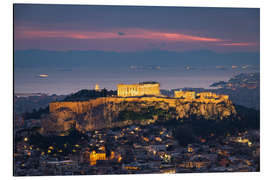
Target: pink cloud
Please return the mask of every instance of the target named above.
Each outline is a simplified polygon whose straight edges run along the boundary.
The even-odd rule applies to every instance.
[[[237,43],[231,42],[233,43],[225,43],[221,45],[226,46],[253,46],[257,44],[255,43],[244,42],[242,43]]]
[[[21,26],[19,27],[15,27],[15,49],[35,48],[48,49],[52,48],[60,50],[71,49],[92,49],[101,50],[124,51],[144,50],[153,48],[158,46],[159,49],[173,50],[178,51],[193,49],[211,49],[217,51],[227,51],[225,50],[233,51],[241,48],[245,48],[251,50],[258,49],[258,43],[245,42],[241,42],[234,40],[228,40],[220,38],[194,35],[194,32],[192,35],[187,32],[183,33],[176,32],[162,31],[134,28],[114,29],[98,31],[58,30],[53,30],[33,29]],[[163,43],[166,43],[166,46],[159,46]],[[150,46],[149,44],[154,44],[154,46]],[[73,43],[66,43],[71,42]]]
[[[179,40],[194,41],[212,42],[216,42],[223,41],[222,39],[216,38],[210,38],[206,37],[194,36],[182,34],[172,33],[162,33],[159,35],[164,36],[169,39]]]
[[[179,33],[162,32],[140,29],[130,29],[112,30],[115,32],[105,32],[83,31],[75,31],[57,30],[55,31],[43,30],[19,29],[15,31],[15,39],[25,39],[30,38],[28,39],[39,38],[61,38],[84,39],[134,39],[132,38],[141,39],[149,39],[156,40],[171,41],[190,42],[194,41],[205,42],[219,42],[224,40],[217,38],[203,37],[190,35]],[[119,36],[118,32],[124,32],[124,35]]]

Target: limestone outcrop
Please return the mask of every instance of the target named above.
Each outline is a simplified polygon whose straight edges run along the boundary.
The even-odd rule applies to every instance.
[[[93,99],[88,101],[72,102],[54,102],[50,104],[50,115],[44,122],[48,121],[57,124],[51,127],[58,127],[60,131],[68,130],[72,124],[76,124],[76,129],[83,131],[95,130],[97,129],[119,127],[134,124],[149,124],[157,121],[165,121],[173,118],[178,119],[188,118],[193,116],[202,117],[206,119],[212,119],[221,120],[228,117],[237,115],[236,114],[235,108],[230,100],[226,99],[214,101],[215,100],[206,100],[196,99],[192,101],[188,101],[184,99],[173,98],[155,97],[100,97],[102,98]]]

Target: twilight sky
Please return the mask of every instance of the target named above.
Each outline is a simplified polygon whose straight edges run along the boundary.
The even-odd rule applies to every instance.
[[[176,51],[197,50],[205,49],[220,52],[259,52],[259,9],[219,8],[194,8],[172,7],[139,7],[117,6],[84,6],[62,5],[38,5],[16,4],[14,7],[14,28],[15,50],[37,49],[44,50],[90,50],[113,51],[121,52],[149,50],[155,49]]]
[[[175,7],[133,7],[129,6],[47,5],[14,4],[14,60],[15,92],[34,92],[66,94],[83,89],[93,88],[97,82],[101,88],[114,89],[118,83],[136,83],[142,81],[160,81],[162,89],[190,87],[201,87],[208,88],[210,84],[222,80],[227,80],[237,74],[258,71],[260,62],[259,45],[260,33],[259,9],[235,8],[197,8]],[[47,74],[47,78],[41,78],[39,74]]]

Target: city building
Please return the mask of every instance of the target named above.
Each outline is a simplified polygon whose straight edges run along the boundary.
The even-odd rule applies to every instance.
[[[90,158],[89,156],[90,160],[90,165],[95,165],[98,160],[106,160],[107,158],[106,157],[106,153],[102,152],[103,153],[97,153],[96,151],[92,151],[90,154]]]
[[[95,90],[97,91],[101,90],[99,88],[99,85],[97,83],[95,86]]]
[[[176,98],[192,99],[195,99],[196,98],[196,94],[195,91],[175,91],[174,94]]]

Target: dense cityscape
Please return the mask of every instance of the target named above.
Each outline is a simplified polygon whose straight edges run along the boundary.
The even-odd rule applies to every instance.
[[[56,144],[50,144],[48,148],[42,149],[37,146],[30,144],[27,136],[15,146],[14,163],[15,176],[36,175],[34,176],[45,175],[62,175],[95,174],[118,174],[141,173],[172,173],[195,172],[246,172],[259,171],[259,154],[260,150],[259,139],[259,131],[255,130],[223,136],[217,137],[213,133],[208,137],[200,138],[200,141],[182,146],[179,145],[176,139],[172,137],[172,132],[168,128],[157,125],[152,125],[147,127],[133,126],[113,130],[107,129],[96,131],[86,133],[86,137],[77,141],[76,144],[65,144],[60,147]]]

